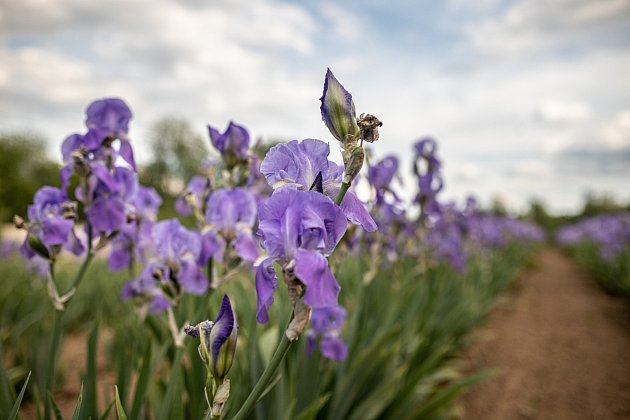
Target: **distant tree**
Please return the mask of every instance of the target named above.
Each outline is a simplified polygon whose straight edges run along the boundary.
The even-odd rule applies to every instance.
[[[492,200],[489,210],[490,213],[498,216],[502,216],[504,217],[509,215],[509,213],[506,207],[504,200],[499,196],[495,196]]]
[[[168,117],[159,120],[151,128],[149,134],[152,152],[152,161],[142,169],[141,178],[143,182],[154,187],[162,194],[173,194],[173,185],[184,185],[193,176],[198,173],[203,161],[208,157],[208,141],[197,133],[186,120]]]
[[[14,214],[26,215],[27,207],[32,202],[34,193],[43,185],[60,186],[59,165],[55,163],[43,152],[46,148],[45,140],[41,137],[30,133],[6,133],[0,135],[0,222],[6,223],[11,221]]]
[[[589,192],[585,194],[583,201],[585,201],[581,212],[579,215],[580,218],[590,217],[594,216],[623,210],[623,206],[618,203],[612,196],[604,194],[598,194],[593,192]]]

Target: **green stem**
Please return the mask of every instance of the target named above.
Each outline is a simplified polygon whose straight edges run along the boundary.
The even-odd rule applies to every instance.
[[[212,420],[212,407],[214,399],[214,394],[213,379],[210,371],[208,371],[206,380],[205,389],[205,394],[208,405],[208,410],[205,415],[204,419],[208,420]]]
[[[44,420],[50,420],[51,416],[51,405],[48,399],[48,395],[52,393],[56,369],[57,356],[61,340],[63,317],[63,311],[59,311],[55,310],[52,340],[48,356],[48,361],[46,375],[44,402],[45,409],[44,412]]]
[[[71,288],[77,289],[79,286],[86,273],[88,268],[92,261],[94,257],[94,253],[90,251],[89,251],[79,270],[79,271],[72,284]]]
[[[88,244],[87,255],[80,268],[72,284],[72,288],[76,290],[84,277],[86,273],[88,268],[92,261],[94,257],[94,252],[92,248],[92,239],[93,234],[92,230],[92,226],[88,224],[87,231],[87,242]]]
[[[48,362],[46,376],[44,402],[44,420],[50,420],[51,416],[51,406],[48,400],[48,396],[53,391],[57,360],[60,344],[62,340],[62,327],[64,310],[56,310],[51,342],[48,357]],[[94,257],[94,253],[92,249],[92,231],[91,226],[88,226],[88,246],[87,255],[80,268],[72,284],[70,290],[76,290],[84,277]],[[50,271],[51,280],[56,284],[53,265],[51,262]],[[71,295],[65,305],[66,310],[74,295]]]
[[[335,200],[335,204],[340,205],[341,205],[342,202],[344,197],[350,186],[350,183],[343,182],[340,189],[338,194]]]
[[[241,420],[247,417],[264,391],[270,381],[277,371],[282,361],[286,355],[292,343],[286,336],[284,333],[282,339],[277,348],[271,360],[243,405],[232,420]]]

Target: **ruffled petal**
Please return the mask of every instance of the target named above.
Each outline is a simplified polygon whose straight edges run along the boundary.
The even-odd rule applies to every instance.
[[[295,255],[295,273],[298,279],[306,285],[306,291],[304,295],[304,302],[307,306],[316,307],[336,305],[340,287],[337,281],[330,270],[327,261],[325,257],[319,253],[301,249],[297,249]]]

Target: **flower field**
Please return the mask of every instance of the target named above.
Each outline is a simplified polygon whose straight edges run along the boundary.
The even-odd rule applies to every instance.
[[[575,224],[563,227],[557,234],[556,240],[561,245],[583,266],[592,272],[603,287],[613,294],[617,294],[629,298],[630,294],[630,214],[626,213],[612,213],[585,219]]]
[[[406,201],[396,185],[402,171],[397,157],[379,154],[379,131],[384,125],[376,116],[356,112],[353,97],[328,69],[321,98],[321,118],[331,134],[329,139],[304,139],[268,145],[253,144],[245,127],[232,121],[224,131],[208,125],[208,136],[218,158],[205,162],[174,202],[177,218],[158,219],[162,198],[154,189],[140,184],[130,129],[133,114],[123,99],[109,98],[95,101],[86,109],[85,132],[68,136],[61,147],[60,187],[41,186],[24,214],[13,219],[24,240],[20,245],[6,242],[0,267],[1,349],[4,365],[0,375],[0,411],[15,419],[21,411],[35,418],[210,418],[305,419],[448,418],[455,415],[454,399],[490,374],[464,366],[457,357],[469,342],[469,335],[494,306],[500,294],[528,265],[546,238],[542,229],[518,219],[482,212],[472,197],[464,203],[446,202],[438,142],[429,138],[418,139],[413,148],[413,192]],[[593,220],[560,231],[557,238],[603,278],[606,286],[621,293],[628,293],[627,216]],[[71,363],[82,366],[81,386],[70,396],[60,392],[67,381],[63,342],[70,337],[83,337],[87,349],[85,358]],[[343,162],[329,161],[330,147],[340,147]]]

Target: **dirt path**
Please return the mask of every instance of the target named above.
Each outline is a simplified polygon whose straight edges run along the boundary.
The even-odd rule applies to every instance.
[[[547,250],[538,257],[537,267],[519,279],[506,298],[491,314],[486,324],[475,333],[475,342],[466,355],[475,366],[501,370],[499,375],[479,385],[460,399],[463,420],[522,419],[630,419],[630,318],[628,309],[623,302],[607,295],[588,276],[566,257],[555,250]]]

